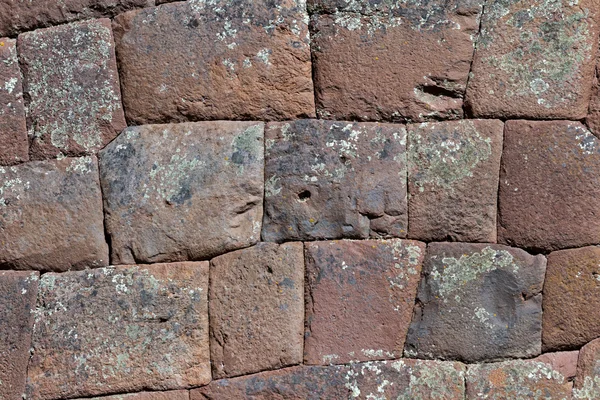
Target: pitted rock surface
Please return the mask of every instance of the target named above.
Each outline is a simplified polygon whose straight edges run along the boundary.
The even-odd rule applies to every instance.
[[[93,156],[77,158],[67,158],[60,160],[37,161],[9,167],[0,167],[0,268],[64,271],[78,269],[90,268],[108,265],[108,248],[104,235],[101,191],[99,186],[97,159]]]
[[[505,358],[530,357],[539,355],[541,351],[542,307],[542,287],[547,260],[541,255],[533,256],[520,249],[500,245],[438,242],[428,244],[423,270],[423,276],[417,295],[417,300],[405,346],[405,356],[412,357],[461,360],[466,362],[491,361]]]
[[[272,2],[265,0],[245,2],[190,0],[122,14],[115,19],[114,26],[123,87],[123,98],[128,120],[136,124],[207,119],[260,120],[288,119],[314,116],[314,104],[307,14],[304,1],[286,0],[278,3],[276,8]]]
[[[19,55],[24,77],[24,92],[29,100],[27,114],[31,148],[30,154],[32,159],[44,159],[65,155],[74,156],[96,152],[112,140],[126,125],[122,108],[117,68],[110,19],[89,20],[20,34],[18,39]]]
[[[149,263],[206,259],[222,253],[251,245],[259,241],[262,216],[264,153],[263,136],[264,124],[260,122],[242,122],[222,121],[160,125],[150,125],[128,128],[100,153],[100,170],[105,206],[107,231],[111,238],[112,262],[118,264]]]
[[[87,400],[189,400],[189,395],[188,391],[184,390],[180,390],[178,391],[154,392],[143,392],[128,394],[123,394],[111,396],[97,397],[89,399]],[[84,400],[83,398],[78,400]]]
[[[213,368],[213,378],[218,379],[289,366],[302,363],[304,307],[304,264],[302,243],[288,243],[280,245],[272,243],[260,243],[254,247],[233,252],[217,257],[211,261],[211,274],[210,297],[211,357]]]
[[[39,399],[73,398],[115,393],[134,392],[144,389],[164,390],[185,388],[207,384],[211,379],[209,359],[208,319],[207,312],[208,262],[194,263],[157,264],[150,266],[129,266],[43,275],[40,281],[32,346],[33,354],[28,370],[28,398]]]
[[[553,370],[557,372],[570,381],[573,381],[576,375],[579,353],[578,349],[574,351],[566,351],[545,353],[532,360],[537,361],[550,365]]]
[[[381,237],[406,237],[407,223],[406,182],[406,131],[403,125],[322,121],[316,120],[299,120],[290,122],[268,123],[265,134],[266,148],[265,183],[265,216],[262,237],[267,241],[302,240]]]
[[[578,360],[577,373],[574,386],[573,395],[573,400],[590,400],[600,398],[600,339],[596,339],[582,347]]]
[[[492,120],[464,120],[433,123],[428,123],[408,125],[408,183],[410,196],[409,201],[409,237],[427,241],[439,241],[444,240],[474,242],[496,242],[497,193],[503,135],[503,122]]]
[[[398,358],[402,356],[403,347],[411,316],[426,245],[415,241],[392,239],[393,240],[338,241],[306,243],[306,325],[304,362],[310,364],[343,364],[349,362]]]

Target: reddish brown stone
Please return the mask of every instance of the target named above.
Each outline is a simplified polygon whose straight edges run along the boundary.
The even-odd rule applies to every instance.
[[[571,381],[575,378],[579,354],[579,351],[565,351],[563,352],[545,353],[532,360],[535,361],[542,362],[551,366],[552,369],[560,373],[565,378]]]
[[[560,121],[508,121],[505,126],[504,148],[502,158],[499,192],[498,242],[529,249],[550,251],[562,248],[577,247],[600,243],[600,204],[597,200],[600,196],[600,141],[578,122]]]
[[[600,339],[596,339],[582,347],[579,356],[577,368],[577,375],[575,381],[573,393],[573,399],[577,399],[594,400],[600,398]]]
[[[21,74],[17,58],[16,41],[11,39],[0,37],[0,142],[2,145],[0,148],[0,165],[9,165],[28,160],[28,142],[23,101],[22,84]]]
[[[20,400],[25,390],[25,384],[27,372],[27,365],[29,360],[33,322],[33,316],[38,286],[38,272],[31,272],[0,271],[0,355],[0,398],[6,400]]]
[[[595,70],[595,75],[592,86],[592,92],[588,110],[588,114],[586,118],[586,124],[592,133],[593,132],[596,136],[600,136],[600,91],[599,68],[598,63]]]
[[[542,311],[542,297],[541,293],[547,259],[540,255],[533,256],[520,249],[497,245],[437,242],[429,244],[423,267],[423,277],[419,289],[412,322],[406,340],[405,355],[410,357],[463,360],[467,362],[490,361],[506,358],[529,357],[539,355],[541,351]]]
[[[128,128],[116,139],[100,152],[100,168],[106,215],[106,228],[111,240],[112,262],[118,264],[148,263],[206,259],[225,252],[252,245],[259,240],[262,215],[264,153],[263,136],[264,123],[258,122],[242,122],[223,121],[162,125],[151,125]]]
[[[339,241],[306,243],[307,279],[306,304],[305,362],[311,364],[347,363],[351,361],[360,361],[395,358],[401,357],[405,339],[411,316],[426,245],[420,242],[394,239],[387,241]]]
[[[10,167],[0,167],[0,268],[46,270],[63,271],[108,265],[108,248],[104,235],[101,191],[98,179],[98,169],[96,157],[86,157],[49,161],[37,161]]]
[[[287,0],[275,3],[266,0],[245,2],[191,0],[122,14],[116,18],[114,26],[123,88],[123,99],[128,120],[136,124],[207,119],[251,119],[260,120],[289,119],[314,116],[314,103],[307,15],[303,0]]]
[[[406,184],[406,131],[402,125],[366,123],[336,122],[317,120],[300,120],[286,123],[269,123],[266,130],[265,203],[265,217],[262,235],[264,240],[271,241],[382,237],[405,237],[407,225]]]
[[[254,247],[237,251],[220,256],[211,261],[210,309],[211,345],[211,356],[214,379],[229,377],[284,367],[302,362],[304,308],[303,302],[304,272],[303,247],[301,243],[289,243],[278,245],[271,243],[260,243]]]
[[[597,0],[584,0],[578,1],[562,0],[556,1],[535,0],[509,2],[495,1],[486,6],[482,19],[481,34],[478,40],[466,101],[473,115],[477,117],[580,119],[586,117],[594,72],[599,30],[595,18],[600,6]]]
[[[186,390],[180,390],[178,391],[156,392],[143,392],[128,394],[123,394],[110,396],[90,398],[86,400],[189,400],[189,392]],[[83,398],[78,400],[84,400]]]
[[[110,19],[101,19],[74,23],[21,34],[18,40],[19,54],[24,76],[24,93],[29,98],[28,111],[28,123],[31,140],[31,159],[51,158],[63,154],[74,156],[96,152],[113,139],[126,125],[122,109],[117,68]]]
[[[434,0],[426,2],[395,3],[389,7],[383,4],[374,5],[372,1],[362,2],[318,1],[330,11],[340,11],[333,14],[314,15],[312,23],[312,43],[317,112],[320,117],[329,119],[419,121],[440,119],[456,119],[463,116],[462,105],[473,52],[473,40],[478,30],[482,1],[463,2]]]
[[[491,120],[465,120],[413,125],[408,125],[408,167],[409,205],[409,237],[426,241],[438,241],[445,240],[475,242],[496,242],[496,234],[497,194],[503,133],[503,122]]]
[[[144,389],[157,390],[181,389],[207,384],[211,379],[209,354],[207,297],[208,281],[208,262],[194,263],[156,264],[150,266],[132,266],[43,275],[40,282],[33,339],[33,355],[28,370],[28,392],[31,399],[57,399],[139,391]]]

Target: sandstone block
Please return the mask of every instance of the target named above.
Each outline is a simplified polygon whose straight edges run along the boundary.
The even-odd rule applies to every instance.
[[[155,392],[143,392],[128,394],[123,394],[111,396],[96,397],[89,400],[189,400],[189,392],[186,390],[179,390],[177,391]]]
[[[110,236],[112,247],[112,263],[119,264],[148,263],[205,259],[222,253],[254,244],[259,240],[261,227],[263,187],[263,123],[221,121],[164,125],[151,125],[128,128],[100,153],[100,169],[105,205],[107,231]]]
[[[600,339],[596,339],[582,347],[579,356],[577,367],[577,374],[574,385],[573,395],[573,399],[590,400],[600,398]]]
[[[551,365],[552,369],[558,372],[569,381],[573,381],[576,375],[577,363],[578,363],[579,351],[565,351],[561,352],[545,353],[532,360]]]

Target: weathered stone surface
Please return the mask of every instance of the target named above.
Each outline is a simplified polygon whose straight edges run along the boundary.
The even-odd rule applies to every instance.
[[[268,241],[382,237],[406,237],[407,223],[406,186],[406,129],[400,125],[366,123],[334,122],[318,120],[299,120],[291,122],[268,124],[265,134],[266,141],[265,192],[265,217],[262,238]]]
[[[498,180],[502,150],[503,130],[503,122],[492,120],[465,120],[408,125],[408,166],[409,206],[409,237],[427,241],[439,241],[444,240],[474,242],[496,242],[496,223]]]
[[[108,247],[104,236],[102,200],[99,182],[97,161],[94,156],[77,158],[66,158],[62,160],[37,161],[10,167],[0,167],[0,268],[46,270],[63,271],[108,265]]]
[[[213,377],[217,379],[284,367],[302,362],[304,310],[303,298],[304,290],[304,264],[302,243],[288,243],[280,245],[272,243],[260,243],[252,248],[240,250],[217,257],[211,261],[210,309],[211,345],[211,357],[213,369]]]
[[[579,351],[562,351],[564,352],[545,353],[532,360],[540,362],[550,365],[552,369],[561,374],[562,376],[571,381],[575,378],[579,354]]]
[[[405,339],[411,317],[426,244],[414,241],[396,239],[383,241],[342,241],[306,243],[306,263],[307,273],[306,304],[305,363],[314,364],[347,363],[351,361],[361,361],[396,358],[401,358]]]
[[[0,355],[0,398],[7,400],[21,400],[24,393],[33,323],[33,313],[35,306],[39,276],[37,272],[0,271]]]
[[[597,63],[595,71],[595,74],[592,86],[592,92],[588,109],[588,114],[585,121],[588,127],[596,136],[600,136],[600,87],[599,70],[599,66]]]
[[[27,117],[31,144],[31,159],[53,158],[62,154],[72,156],[93,153],[102,148],[116,136],[126,125],[122,108],[117,68],[110,19],[101,19],[74,23],[20,34],[18,39],[19,55],[24,77],[24,92],[29,100]]]
[[[245,2],[191,0],[122,14],[115,19],[114,25],[123,89],[123,98],[128,120],[136,124],[206,119],[250,119],[259,120],[290,119],[315,116],[307,15],[304,2],[299,0],[285,0],[276,4],[266,0]]]
[[[2,145],[0,148],[0,165],[9,165],[28,160],[28,142],[25,115],[25,111],[23,103],[22,80],[17,57],[16,42],[15,40],[0,37],[0,141]]]
[[[596,339],[582,347],[579,356],[577,368],[577,375],[575,381],[573,393],[573,399],[591,400],[600,398],[600,339]]]
[[[128,394],[124,394],[109,396],[90,398],[86,398],[89,400],[189,400],[189,392],[186,390],[180,390],[176,391],[156,392],[143,392]]]
[[[594,74],[599,30],[595,18],[600,6],[597,0],[583,0],[575,2],[568,0],[549,1],[545,0],[527,1],[491,1],[486,7],[482,19],[482,26],[473,63],[466,101],[474,116],[510,118],[520,117],[529,118],[549,118],[580,119],[586,117]]]
[[[540,255],[534,257],[522,250],[499,245],[459,243],[429,243],[423,267],[423,277],[419,288],[414,312],[405,347],[405,356],[415,356],[421,358],[455,359],[470,362],[516,357],[532,357],[541,353],[542,303],[541,293],[547,259]]]
[[[423,2],[371,2],[325,1],[313,3],[334,14],[313,15],[311,23],[313,30],[312,41],[316,101],[318,115],[323,118],[332,119],[417,121],[443,119],[456,119],[462,117],[462,103],[473,53],[474,38],[478,32],[482,1],[434,1]]]
[[[240,122],[223,121],[162,125],[151,125],[128,128],[116,139],[100,152],[100,170],[105,206],[107,231],[111,238],[112,262],[118,264],[146,263],[205,259],[222,253],[254,244],[259,240],[262,215],[264,153],[263,136],[264,124],[259,122]]]
[[[600,204],[597,200],[600,195],[600,141],[578,122],[562,121],[508,121],[505,126],[505,132],[499,191],[498,242],[529,249],[550,251],[562,248],[577,247],[600,243]]]
[[[194,263],[158,264],[150,266],[131,266],[71,272],[61,274],[49,273],[41,276],[33,339],[33,355],[28,370],[28,392],[32,399],[46,399],[67,398],[139,391],[145,389],[164,390],[185,388],[207,384],[211,380],[209,354],[207,297],[208,281],[208,262]]]
[[[498,363],[469,365],[466,377],[467,399],[471,400],[480,399],[500,400],[511,399],[530,399],[534,400],[551,399],[559,399],[566,400],[571,398],[572,383],[550,364],[534,360],[512,360]]]

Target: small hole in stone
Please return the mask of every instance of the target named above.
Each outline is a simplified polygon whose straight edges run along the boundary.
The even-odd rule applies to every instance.
[[[298,192],[298,197],[300,201],[304,201],[308,200],[311,196],[311,195],[310,191],[306,190],[304,190],[299,193]]]

